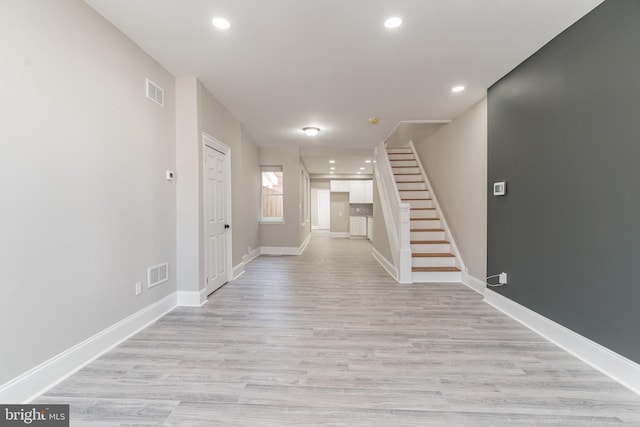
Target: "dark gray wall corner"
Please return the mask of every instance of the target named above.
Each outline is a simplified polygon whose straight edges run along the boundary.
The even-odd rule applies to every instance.
[[[503,197],[488,196],[488,276],[504,271],[509,274],[509,285],[494,290],[556,322],[640,364],[640,183],[640,0],[608,0],[557,37],[489,89],[488,96],[488,183],[507,181],[507,195]]]

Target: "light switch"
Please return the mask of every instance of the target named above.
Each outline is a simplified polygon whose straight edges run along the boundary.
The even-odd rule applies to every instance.
[[[506,182],[495,182],[493,185],[493,195],[496,196],[504,196],[506,193]]]

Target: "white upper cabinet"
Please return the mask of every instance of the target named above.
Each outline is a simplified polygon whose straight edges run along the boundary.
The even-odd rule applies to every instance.
[[[349,198],[349,203],[358,203],[362,204],[369,203],[373,203],[373,187],[372,180],[361,180],[357,181],[350,181]]]
[[[350,192],[350,181],[336,180],[331,180],[330,182],[330,186],[331,192]]]

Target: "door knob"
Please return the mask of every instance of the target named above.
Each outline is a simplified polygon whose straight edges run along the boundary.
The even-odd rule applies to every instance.
[[[225,224],[224,227],[225,229],[229,229],[230,227],[230,225],[229,224]]]

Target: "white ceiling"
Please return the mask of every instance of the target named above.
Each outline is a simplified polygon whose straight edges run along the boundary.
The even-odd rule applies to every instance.
[[[310,173],[327,173],[325,165],[336,149],[361,150],[365,153],[387,137],[400,121],[421,120],[451,120],[486,95],[486,89],[603,0],[175,0],[84,0],[176,76],[197,76],[214,96],[240,121],[250,138],[259,146],[313,148],[317,158],[323,149],[325,158],[312,160],[302,155]],[[385,29],[382,22],[391,15],[402,17],[404,25],[394,30]],[[231,22],[230,30],[222,31],[211,26],[213,16],[223,16]],[[322,129],[318,137],[306,137],[301,130],[303,126],[317,126]],[[468,89],[455,95],[449,90],[459,83]],[[377,125],[368,124],[370,116],[380,119]]]

